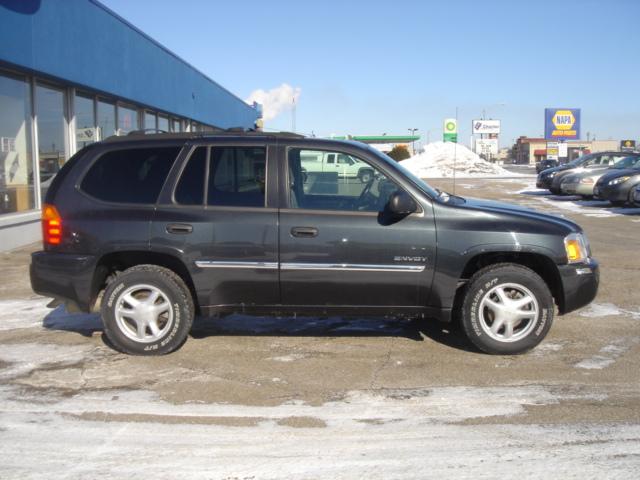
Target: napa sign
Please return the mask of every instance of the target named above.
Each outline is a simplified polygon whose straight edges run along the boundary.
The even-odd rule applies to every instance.
[[[545,140],[567,140],[580,138],[580,109],[560,108],[545,108]]]

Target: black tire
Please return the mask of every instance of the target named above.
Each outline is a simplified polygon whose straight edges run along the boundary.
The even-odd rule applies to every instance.
[[[557,188],[551,188],[550,186],[549,190],[552,194],[557,195],[562,195],[562,193],[561,189]]]
[[[543,340],[552,325],[554,313],[554,302],[548,287],[541,277],[529,268],[517,264],[503,263],[489,266],[475,273],[466,285],[459,314],[463,329],[471,342],[478,348],[486,353],[503,355],[522,354],[533,348]],[[507,320],[499,319],[497,314],[488,305],[496,305],[496,311],[501,310],[502,299],[497,293],[499,289],[507,296],[507,303],[520,300],[526,302],[525,296],[533,300],[517,311],[525,314],[531,310],[530,317],[518,320],[511,318]],[[505,318],[514,312],[505,310]],[[498,327],[496,332],[490,331],[494,325]],[[509,327],[512,336],[509,338]]]
[[[190,291],[181,278],[171,270],[155,265],[140,265],[128,269],[116,276],[106,289],[102,301],[101,312],[106,336],[113,346],[121,352],[134,355],[163,355],[178,349],[186,340],[192,325],[194,316],[194,302]],[[157,299],[150,298],[157,291]],[[132,312],[129,316],[121,312]]]
[[[373,171],[369,169],[363,169],[358,172],[358,177],[361,182],[362,183],[366,184],[370,182],[373,178]]]

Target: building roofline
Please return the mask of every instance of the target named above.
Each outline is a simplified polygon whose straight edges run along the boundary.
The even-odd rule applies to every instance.
[[[130,28],[174,58],[182,63],[227,93],[243,103],[248,108],[252,109],[254,108],[236,95],[188,62],[136,26],[108,7],[103,4],[98,0],[88,0],[93,4],[125,25]]]

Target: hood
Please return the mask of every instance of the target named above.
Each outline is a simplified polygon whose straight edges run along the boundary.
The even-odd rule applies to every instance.
[[[574,168],[578,168],[577,167],[573,165],[569,166],[569,164],[564,164],[566,165],[561,165],[556,167],[548,168],[541,171],[539,175],[544,176],[554,172],[562,171]]]
[[[502,202],[466,197],[464,204],[456,205],[460,208],[477,209],[518,218],[527,222],[536,221],[553,224],[566,230],[566,233],[575,232],[581,232],[582,230],[577,224],[567,219],[553,215],[540,212],[526,207]]]
[[[598,182],[599,184],[603,184],[617,178],[624,176],[633,176],[640,175],[640,169],[635,168],[633,169],[611,169],[606,171],[600,178]]]

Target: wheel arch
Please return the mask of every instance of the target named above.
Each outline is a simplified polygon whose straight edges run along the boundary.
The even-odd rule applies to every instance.
[[[91,291],[92,305],[94,304],[98,296],[111,280],[116,273],[138,265],[143,265],[147,264],[160,266],[168,269],[172,271],[180,277],[188,287],[194,301],[197,313],[199,313],[199,308],[194,284],[190,273],[186,266],[181,259],[171,254],[146,251],[131,250],[129,251],[112,252],[102,256],[97,262],[92,281]]]
[[[564,294],[560,274],[554,261],[549,257],[543,254],[532,252],[497,251],[476,254],[467,261],[461,274],[460,279],[454,300],[453,310],[457,311],[462,302],[466,283],[476,272],[488,266],[501,263],[510,263],[524,266],[531,269],[541,277],[548,287],[561,313],[564,311]]]

